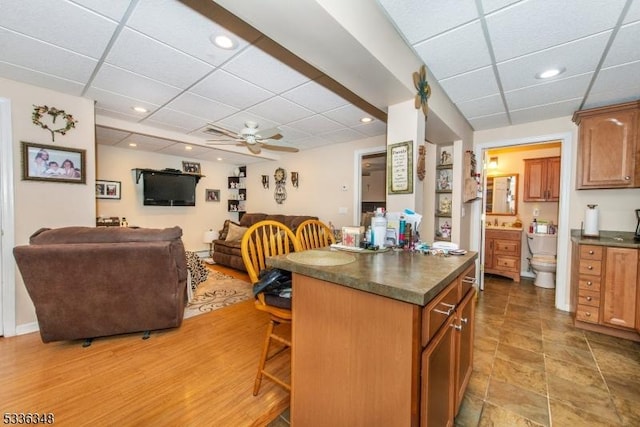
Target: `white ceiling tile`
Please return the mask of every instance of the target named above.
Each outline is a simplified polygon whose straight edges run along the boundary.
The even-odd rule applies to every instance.
[[[278,127],[285,141],[290,142],[307,138],[311,135],[309,133],[298,130],[286,125],[282,125]]]
[[[32,38],[23,36],[11,31],[0,28],[0,49],[2,61],[15,65],[70,80],[83,83],[89,78],[97,63],[95,60],[49,44],[38,41]]]
[[[491,13],[497,10],[518,2],[524,0],[482,0],[482,4],[484,13],[487,14]]]
[[[510,110],[515,110],[528,108],[540,105],[550,104],[572,99],[577,98],[582,98],[586,93],[587,89],[592,77],[592,73],[581,75],[555,81],[512,91],[505,92],[505,97]]]
[[[159,150],[158,151],[159,153],[181,157],[183,157],[185,160],[194,158],[209,151],[209,148],[201,146],[191,144],[179,143],[175,143]],[[204,174],[207,171],[200,171]],[[188,146],[191,149],[187,149]]]
[[[96,101],[96,107],[120,113],[140,120],[149,115],[154,110],[160,106],[146,101],[139,100],[115,93],[93,87],[91,87],[86,92],[85,97]],[[136,106],[146,108],[149,113],[137,113],[132,109]]]
[[[301,149],[310,149],[327,145],[331,143],[331,142],[321,137],[317,136],[313,136],[308,138],[302,139],[296,142],[296,146]]]
[[[473,129],[477,131],[495,128],[505,127],[510,125],[509,120],[506,113],[497,114],[479,117],[469,119],[469,122]]]
[[[189,132],[196,130],[207,124],[207,119],[187,114],[167,108],[163,108],[152,115],[144,121],[145,125],[148,122],[153,122],[154,124],[163,123],[174,128]]]
[[[92,83],[94,88],[122,94],[128,97],[158,105],[164,104],[179,94],[181,90],[177,88],[108,64],[103,64]]]
[[[478,21],[453,30],[414,46],[416,51],[437,79],[442,79],[490,65],[491,60],[480,24]]]
[[[267,100],[248,109],[247,111],[268,119],[279,124],[283,124],[298,120],[307,117],[311,116],[315,113],[288,100],[278,96],[276,96]]]
[[[245,80],[250,81],[259,86],[269,91],[279,94],[309,81],[307,77],[285,64],[280,62],[268,54],[253,46],[251,46],[236,56],[227,63],[222,66],[223,69]]]
[[[183,89],[189,87],[195,81],[203,77],[213,70],[212,66],[130,29],[124,29],[113,46],[106,60],[109,63],[145,76]]]
[[[175,141],[151,136],[138,134],[133,134],[116,145],[121,148],[127,148],[142,151],[159,151],[176,143]],[[130,144],[135,144],[135,146],[131,146]]]
[[[99,138],[102,144],[111,145],[117,144],[125,139],[131,135],[131,132],[100,126],[96,126],[96,139]]]
[[[314,81],[309,82],[283,93],[281,96],[317,113],[320,113],[346,105],[348,102],[328,89]]]
[[[340,129],[344,127],[338,123],[325,117],[320,115],[310,117],[289,124],[289,126],[300,131],[309,133],[314,134],[319,134],[328,132]]]
[[[356,131],[369,137],[377,136],[382,135],[386,135],[387,127],[386,123],[378,120],[375,120],[372,122],[352,127]]]
[[[125,121],[130,122],[137,122],[136,117],[133,111],[129,114],[118,111],[110,110],[96,105],[95,112],[96,116],[102,116],[114,118]]]
[[[99,59],[117,27],[116,23],[72,3],[66,2],[46,0],[31,0],[27,1],[11,0],[1,0],[0,9],[4,11],[0,15],[0,26],[7,28],[69,50],[97,59]],[[11,13],[6,13],[7,9],[11,9]]]
[[[499,113],[505,113],[504,103],[500,94],[495,94],[490,96],[469,101],[457,104],[457,106],[464,116],[471,118],[482,116],[491,115]]]
[[[132,0],[111,0],[107,1],[101,0],[72,0],[73,2],[81,5],[98,13],[106,16],[112,19],[117,20],[121,19],[127,10]],[[50,2],[52,0],[46,0]]]
[[[366,138],[366,135],[361,134],[351,129],[346,128],[330,132],[319,134],[324,139],[336,143],[341,143],[354,141]]]
[[[195,158],[205,160],[219,162],[224,162],[225,168],[228,164],[237,165],[244,165],[258,162],[263,160],[262,158],[250,155],[246,155],[229,151],[218,149],[209,149],[208,151],[194,156]],[[218,160],[219,157],[223,160]]]
[[[59,92],[71,94],[75,96],[80,96],[84,88],[84,84],[61,78],[15,65],[0,61],[0,76],[13,80],[58,91]]]
[[[245,127],[245,122],[250,121],[257,123],[259,130],[264,130],[274,128],[278,126],[278,123],[252,113],[247,111],[242,111],[237,113],[215,123],[217,125],[221,126],[226,129],[233,132],[238,132]]]
[[[459,103],[474,99],[488,96],[499,92],[497,81],[492,67],[484,67],[484,68],[462,74],[446,79],[440,81],[441,86],[446,92],[454,103]]]
[[[638,22],[621,27],[606,57],[603,67],[608,67],[640,60],[640,20]]]
[[[521,2],[487,16],[486,20],[496,59],[499,62],[569,41],[595,34],[599,32],[612,29],[615,25],[626,0],[607,0],[607,7],[601,7],[601,3],[596,1],[570,0],[559,1],[553,0],[533,0],[535,1]]]
[[[503,89],[507,91],[539,84],[545,82],[535,77],[537,73],[553,68],[566,68],[565,72],[558,77],[562,79],[592,71],[598,64],[612,32],[608,31],[597,35],[581,39],[577,41],[541,51],[497,64]],[[576,55],[575,52],[590,52],[588,55]]]
[[[440,1],[408,0],[379,0],[379,2],[403,33],[410,44],[414,44],[425,40],[438,34],[471,21],[478,18],[477,10],[474,0]]]
[[[625,24],[640,20],[640,2],[636,0],[632,2],[627,14],[625,18],[623,23]]]
[[[628,64],[602,69],[596,82],[592,88],[585,104],[585,108],[591,108],[597,106],[601,106],[613,103],[630,101],[640,99],[640,61],[636,61]],[[625,82],[622,86],[620,82]]]
[[[248,45],[247,41],[236,36],[204,16],[194,12],[191,8],[178,1],[161,1],[156,0],[139,2],[131,17],[128,21],[127,25],[151,37],[213,65],[217,66],[225,62]],[[233,38],[237,44],[237,48],[233,50],[222,49],[213,44],[210,39],[211,35],[225,34]]]
[[[239,111],[237,108],[218,102],[212,100],[192,93],[186,92],[167,104],[166,108],[176,111],[182,112],[195,117],[199,117],[211,122],[216,121],[231,115]]]
[[[237,108],[246,108],[256,104],[275,95],[271,92],[267,91],[251,83],[245,81],[222,70],[218,69],[189,90],[197,94]]]
[[[361,125],[362,123],[360,120],[365,117],[371,117],[367,113],[360,109],[350,104],[339,108],[325,112],[323,116],[327,117],[333,120],[346,126],[352,127]]]
[[[563,116],[572,116],[575,111],[579,108],[582,98],[575,98],[577,99],[568,100],[561,102],[551,104],[535,106],[535,107],[519,110],[513,110],[510,114],[513,125],[534,121],[538,121],[550,119]]]

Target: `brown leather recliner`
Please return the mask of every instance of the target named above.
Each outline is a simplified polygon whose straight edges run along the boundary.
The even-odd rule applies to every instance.
[[[162,229],[142,229],[111,227],[67,227],[56,229],[40,229],[30,237],[30,245],[15,247],[13,253],[28,292],[35,306],[42,342],[82,339],[176,327],[181,325],[185,306],[187,267],[181,229],[177,227]]]

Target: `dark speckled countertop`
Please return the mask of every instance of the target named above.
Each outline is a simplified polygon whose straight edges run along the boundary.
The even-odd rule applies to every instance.
[[[478,258],[476,252],[470,252],[461,256],[442,256],[400,251],[389,251],[382,253],[356,253],[339,251],[353,256],[356,260],[345,265],[329,266],[320,266],[305,264],[293,261],[283,255],[267,258],[266,262],[267,266],[279,268],[318,279],[410,303],[424,306]],[[327,251],[332,249],[325,248],[320,250]]]
[[[640,249],[640,242],[634,240],[634,232],[604,231],[600,231],[599,237],[591,237],[581,236],[581,230],[573,229],[571,231],[571,238],[573,242],[580,244],[585,244],[605,246],[631,248]]]

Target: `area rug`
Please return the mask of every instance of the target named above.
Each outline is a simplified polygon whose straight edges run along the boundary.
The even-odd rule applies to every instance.
[[[221,272],[210,270],[206,281],[198,285],[193,297],[192,301],[187,304],[184,314],[185,319],[209,312],[243,301],[253,298],[252,291],[252,285],[248,282],[234,278]]]

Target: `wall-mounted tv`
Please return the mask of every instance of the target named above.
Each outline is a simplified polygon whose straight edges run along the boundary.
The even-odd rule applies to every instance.
[[[165,173],[158,171],[146,171],[143,175],[143,205],[158,206],[195,206],[195,198],[196,176],[187,174]]]

